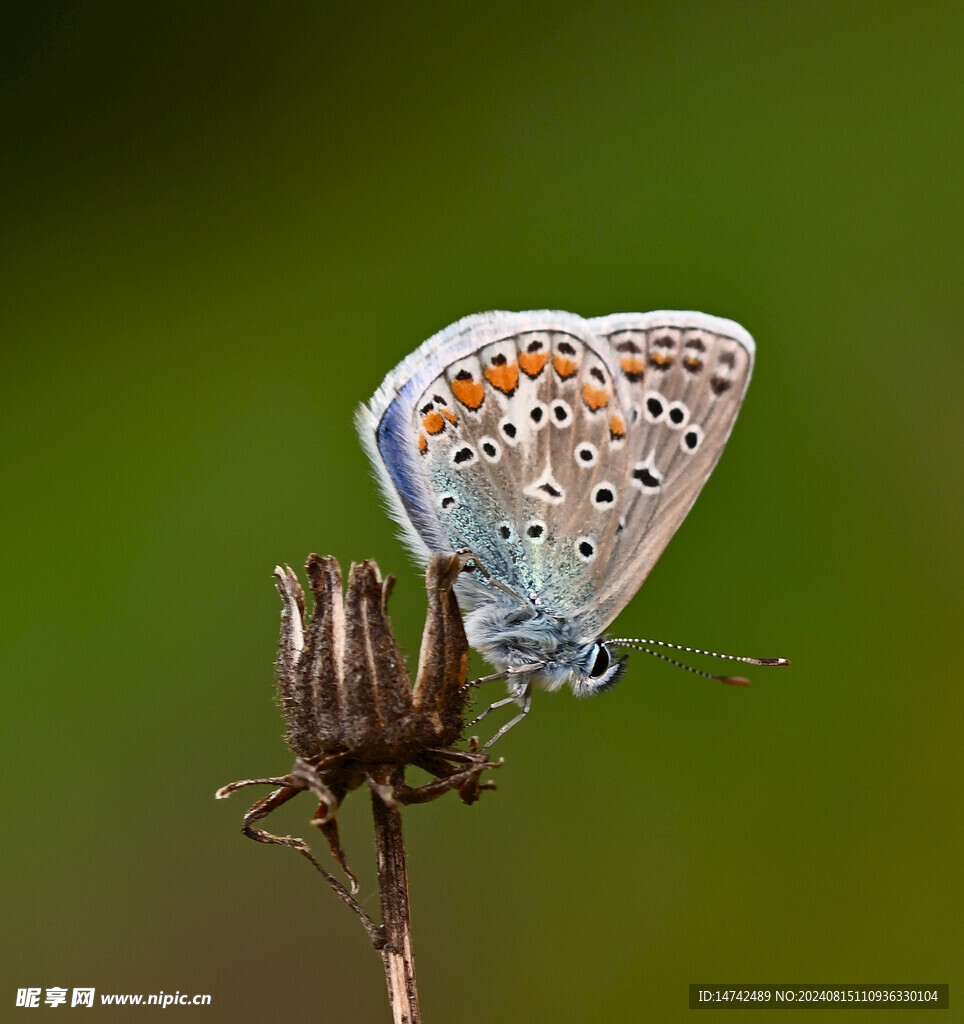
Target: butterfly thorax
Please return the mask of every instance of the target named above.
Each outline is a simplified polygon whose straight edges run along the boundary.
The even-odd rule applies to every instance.
[[[466,634],[470,644],[498,669],[512,673],[509,679],[510,691],[520,692],[532,683],[552,691],[568,683],[577,697],[597,693],[612,686],[622,674],[622,664],[613,660],[601,639],[586,639],[579,636],[572,621],[530,604],[524,604],[502,593],[494,592],[468,612],[465,618]]]

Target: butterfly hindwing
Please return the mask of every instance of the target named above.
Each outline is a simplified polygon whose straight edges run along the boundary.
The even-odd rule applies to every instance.
[[[605,579],[580,622],[587,633],[604,630],[637,591],[691,507],[718,460],[735,421],[752,373],[754,341],[742,327],[731,321],[693,312],[657,312],[644,314],[618,314],[589,321],[595,333],[608,341],[619,390],[627,410],[628,480],[620,510],[621,528],[613,548]]]

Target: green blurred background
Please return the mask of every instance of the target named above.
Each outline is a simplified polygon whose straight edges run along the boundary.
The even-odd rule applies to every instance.
[[[618,629],[728,651],[793,657],[789,671],[754,670],[748,692],[709,684],[639,655],[621,687],[597,701],[547,695],[500,746],[499,791],[468,809],[452,797],[406,813],[423,1013],[427,1022],[685,1020],[689,982],[951,982],[952,1017],[964,1001],[960,534],[962,141],[960,4],[788,4],[32,3],[7,20],[2,45],[3,361],[2,641],[5,901],[0,1017],[13,1019],[16,987],[93,986],[100,992],[211,992],[205,1019],[351,1023],[388,1020],[380,964],[357,923],[299,857],[246,841],[238,831],[247,796],[216,804],[217,785],[290,766],[271,689],[279,603],[269,575],[277,560],[300,566],[309,550],[377,561],[399,577],[393,619],[407,650],[416,650],[423,611],[420,582],[382,510],[351,424],[353,409],[405,353],[457,317],[484,309],[564,308],[584,313],[691,307],[743,321],[759,341],[757,372],[731,443],[713,479]],[[343,812],[345,841],[374,911],[367,799],[352,798]],[[310,799],[276,816],[276,830],[307,834]],[[930,1015],[887,1009],[832,1018],[907,1022]],[[105,1020],[158,1015],[96,1009]]]

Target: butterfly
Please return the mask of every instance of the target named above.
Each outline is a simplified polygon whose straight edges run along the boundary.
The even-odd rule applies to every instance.
[[[367,404],[359,408],[355,422],[404,540],[423,564],[430,552],[471,550],[482,570],[459,585],[468,641],[510,682],[510,699],[522,698],[524,715],[534,683],[552,691],[567,683],[577,696],[599,693],[611,688],[626,671],[626,658],[614,655],[618,648],[636,648],[672,661],[651,648],[655,645],[712,654],[663,642],[605,637],[606,629],[637,592],[696,499],[726,444],[750,381],[756,347],[750,334],[736,322],[697,312],[622,313],[590,319],[562,311],[490,312],[465,317],[433,336],[392,370]],[[721,657],[758,664],[784,664],[786,660]],[[724,682],[746,683],[737,677],[709,676]]]

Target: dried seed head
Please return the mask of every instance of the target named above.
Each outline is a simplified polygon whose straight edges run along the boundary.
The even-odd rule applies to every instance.
[[[280,703],[287,723],[287,741],[292,750],[306,761],[335,753],[367,763],[407,763],[423,748],[450,745],[462,730],[468,648],[452,586],[468,560],[466,555],[436,556],[430,561],[426,575],[428,608],[414,693],[409,683],[404,659],[393,635],[386,605],[394,578],[382,580],[377,565],[370,560],[351,567],[346,597],[342,595],[341,573],[334,558],[311,555],[306,567],[314,601],[313,617],[305,625],[303,592],[290,568],[275,569],[276,584],[283,601],[281,637],[277,665]]]
[[[476,560],[468,554],[431,556],[426,573],[428,606],[415,687],[410,687],[403,657],[394,638],[386,608],[393,578],[382,579],[374,561],[351,566],[346,596],[336,559],[311,555],[306,567],[315,605],[310,621],[306,621],[304,595],[295,575],[289,567],[275,569],[276,586],[282,598],[282,623],[277,669],[279,702],[286,720],[286,740],[296,756],[292,771],[286,776],[241,780],[217,791],[220,798],[248,785],[272,785],[276,790],[248,810],[242,829],[251,839],[293,847],[314,864],[348,903],[352,899],[314,858],[304,840],[275,836],[254,824],[302,791],[311,791],[319,802],[313,822],[325,836],[337,861],[355,884],[338,839],[336,812],[345,795],[365,781],[387,806],[427,802],[454,788],[465,803],[473,803],[490,783],[481,781],[482,772],[497,766],[471,742],[466,749],[452,746],[460,738],[469,689],[466,685],[468,647],[453,587],[461,571],[481,571]],[[404,782],[404,767],[413,763],[436,778],[415,789]]]
[[[276,586],[282,598],[282,624],[277,669],[279,702],[285,716],[287,742],[296,755],[292,770],[285,776],[242,780],[218,789],[218,799],[250,785],[270,785],[274,791],[247,809],[241,831],[252,840],[292,848],[318,870],[338,897],[355,912],[383,960],[395,1021],[419,1021],[411,943],[411,928],[400,805],[428,802],[453,789],[467,805],[476,801],[482,789],[495,788],[481,774],[496,766],[472,739],[465,750],[451,745],[460,737],[469,688],[466,684],[468,647],[453,587],[461,571],[483,572],[473,555],[432,555],[426,570],[428,607],[414,691],[409,684],[405,663],[392,632],[386,609],[394,578],[382,579],[374,561],[350,567],[347,595],[343,597],[340,568],[334,558],[311,555],[306,567],[314,599],[314,613],[306,624],[304,594],[291,568],[275,568]],[[366,781],[371,791],[382,920],[377,924],[355,897],[359,887],[340,843],[336,813],[347,793]],[[255,824],[305,790],[316,797],[317,809],[312,821],[328,842],[332,855],[349,880],[350,891],[323,866],[303,839],[269,833]],[[414,788],[405,783],[405,767],[412,763],[435,777],[431,782]]]

